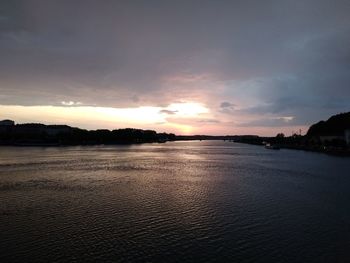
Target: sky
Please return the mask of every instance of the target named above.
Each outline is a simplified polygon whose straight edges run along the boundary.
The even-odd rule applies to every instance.
[[[280,132],[290,135],[300,129],[304,134],[310,125],[337,113],[350,111],[350,0],[244,0],[240,1],[230,0],[171,0],[124,1],[74,0],[0,0],[0,119],[12,119],[19,123],[38,122],[49,124],[63,124],[90,129],[106,128],[111,129],[130,127],[185,134],[209,134],[216,135],[239,134],[252,134],[273,136]]]

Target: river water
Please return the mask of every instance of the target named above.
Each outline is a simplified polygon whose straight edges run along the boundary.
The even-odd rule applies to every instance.
[[[240,262],[350,262],[350,159],[294,150],[269,150],[262,147],[219,141],[190,141],[124,146],[46,147],[0,147],[0,262]]]

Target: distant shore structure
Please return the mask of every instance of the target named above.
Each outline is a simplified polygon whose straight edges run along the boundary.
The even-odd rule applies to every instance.
[[[11,120],[5,119],[7,120],[4,120],[0,121],[0,126],[14,126],[15,124],[15,122]]]
[[[11,120],[5,119],[7,120],[4,120],[0,121],[0,133],[2,133],[11,132],[13,128],[14,126],[15,128],[15,122]]]

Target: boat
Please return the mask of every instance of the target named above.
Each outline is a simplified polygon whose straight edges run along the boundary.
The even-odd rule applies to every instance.
[[[270,143],[266,143],[268,144],[265,144],[265,148],[268,149],[279,150],[280,148],[280,147],[276,145],[271,145]]]

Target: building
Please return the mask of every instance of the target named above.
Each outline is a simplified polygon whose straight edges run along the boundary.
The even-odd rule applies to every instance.
[[[12,131],[15,126],[15,122],[11,120],[4,120],[0,121],[0,133],[8,133]]]
[[[15,122],[11,120],[3,120],[1,121],[0,122],[0,126],[14,126],[15,124]]]

